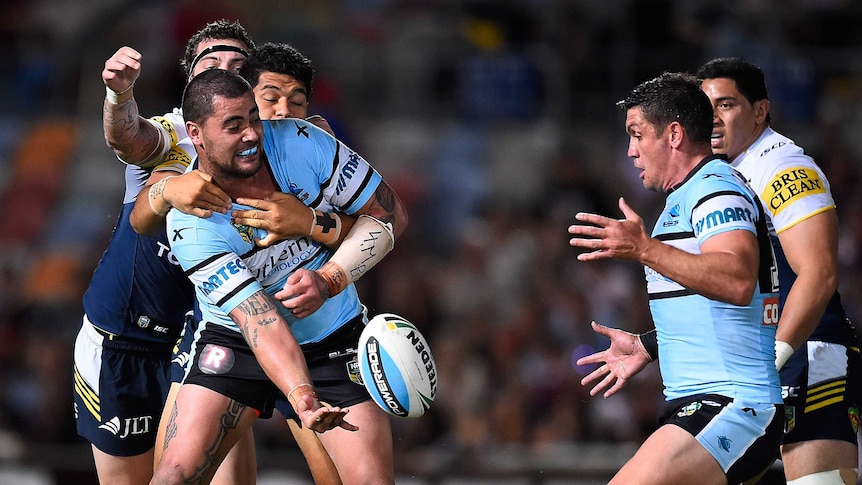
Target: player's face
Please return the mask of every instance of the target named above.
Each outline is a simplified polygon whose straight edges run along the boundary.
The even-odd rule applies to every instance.
[[[218,96],[214,99],[214,113],[200,126],[200,130],[190,134],[195,142],[200,145],[199,154],[203,153],[201,158],[206,159],[211,168],[224,176],[239,178],[247,178],[258,172],[262,165],[262,127],[254,97],[250,94],[239,98],[229,99]]]
[[[299,118],[303,119],[307,117],[308,101],[306,86],[291,75],[271,72],[262,72],[254,89],[255,98],[260,111],[260,118],[265,120],[291,118]]]
[[[647,121],[640,106],[627,110],[626,123],[626,130],[630,137],[627,155],[634,159],[634,166],[641,170],[640,177],[646,189],[656,191],[665,191],[672,186],[672,180],[669,171],[670,148],[664,133],[657,133],[654,125]],[[667,133],[667,128],[663,131]]]
[[[191,76],[193,77],[202,72],[209,69],[220,69],[229,70],[238,73],[246,58],[245,56],[238,52],[232,51],[216,51],[208,54],[197,62],[194,67]],[[248,51],[248,47],[241,41],[234,39],[207,39],[198,44],[195,54],[197,56],[206,49],[215,45],[224,45],[233,46]]]
[[[768,100],[757,101],[753,105],[739,92],[735,81],[727,78],[713,78],[702,81],[702,88],[709,98],[714,108],[714,124],[711,143],[713,152],[719,154],[726,154],[731,161],[745,151],[758,138],[765,128],[765,119],[768,112]]]

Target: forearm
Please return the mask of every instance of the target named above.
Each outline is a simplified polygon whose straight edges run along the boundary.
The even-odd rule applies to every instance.
[[[825,310],[837,287],[837,277],[833,274],[822,274],[812,275],[807,272],[799,275],[791,287],[782,309],[775,340],[786,342],[796,350],[806,341],[817,326]]]
[[[103,127],[106,144],[126,163],[138,165],[148,161],[162,148],[163,142],[160,134],[157,129],[139,114],[138,106],[130,91],[117,95],[117,103],[106,96],[103,107]]]
[[[755,272],[734,254],[719,252],[692,254],[656,240],[652,239],[647,249],[641,253],[640,262],[679,284],[692,291],[711,299],[737,305],[743,305],[751,301],[756,283],[756,270],[757,264],[753,265]]]
[[[367,215],[361,215],[356,222],[341,245],[326,264],[317,271],[326,281],[329,292],[329,297],[334,296],[342,291],[353,282],[360,278],[383,259],[393,249],[394,241],[391,225]]]
[[[277,304],[268,294],[261,290],[247,299],[231,312],[231,317],[239,327],[244,338],[266,374],[286,395],[297,386],[312,383],[301,348],[291,332],[287,323],[278,311]]]
[[[168,179],[172,177],[171,172],[154,172],[146,184],[139,193],[130,216],[130,224],[137,233],[144,236],[154,236],[165,230],[165,218],[171,206],[164,197],[164,189]]]

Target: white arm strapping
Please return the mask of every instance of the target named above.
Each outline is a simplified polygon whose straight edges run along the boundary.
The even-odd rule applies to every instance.
[[[394,247],[394,239],[392,225],[365,214],[361,214],[341,244],[328,262],[318,271],[325,279],[329,288],[330,297],[340,293],[351,283],[357,280],[382,260]]]

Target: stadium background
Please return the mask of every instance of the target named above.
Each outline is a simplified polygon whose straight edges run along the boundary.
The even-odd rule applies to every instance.
[[[577,356],[607,345],[588,330],[590,320],[639,332],[650,327],[641,269],[629,263],[578,264],[564,230],[579,210],[618,214],[615,201],[621,194],[650,222],[662,198],[643,190],[627,157],[622,115],[613,104],[634,85],[665,70],[691,70],[712,57],[739,54],[763,66],[768,78],[775,126],[810,152],[830,177],[841,219],[841,290],[852,318],[862,322],[859,246],[862,235],[862,199],[858,195],[862,156],[862,54],[862,3],[851,0],[773,0],[712,2],[708,0],[569,0],[473,1],[441,0],[245,1],[5,0],[0,8],[0,255],[0,483],[85,484],[94,482],[89,446],[75,435],[71,399],[71,350],[81,317],[81,296],[110,234],[122,197],[122,168],[104,143],[101,128],[103,62],[122,44],[143,52],[143,72],[134,90],[143,115],[163,114],[179,102],[183,81],[178,64],[187,38],[210,19],[240,19],[256,40],[291,43],[313,60],[318,71],[310,112],[325,115],[341,138],[371,161],[397,190],[410,210],[411,226],[388,258],[359,284],[370,311],[400,313],[419,326],[431,343],[440,371],[439,397],[431,413],[418,420],[394,422],[399,483],[603,483],[652,429],[662,395],[655,365],[612,399],[590,398],[573,363]],[[304,483],[303,463],[283,424],[274,420],[256,426],[262,483]]]

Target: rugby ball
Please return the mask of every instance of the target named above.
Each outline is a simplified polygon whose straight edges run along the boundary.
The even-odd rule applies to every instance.
[[[404,318],[390,313],[375,315],[368,323],[361,334],[358,345],[358,358],[361,376],[365,387],[378,406],[391,415],[404,418],[419,418],[430,408],[435,398],[437,385],[437,370],[429,345],[424,337],[414,325]]]

